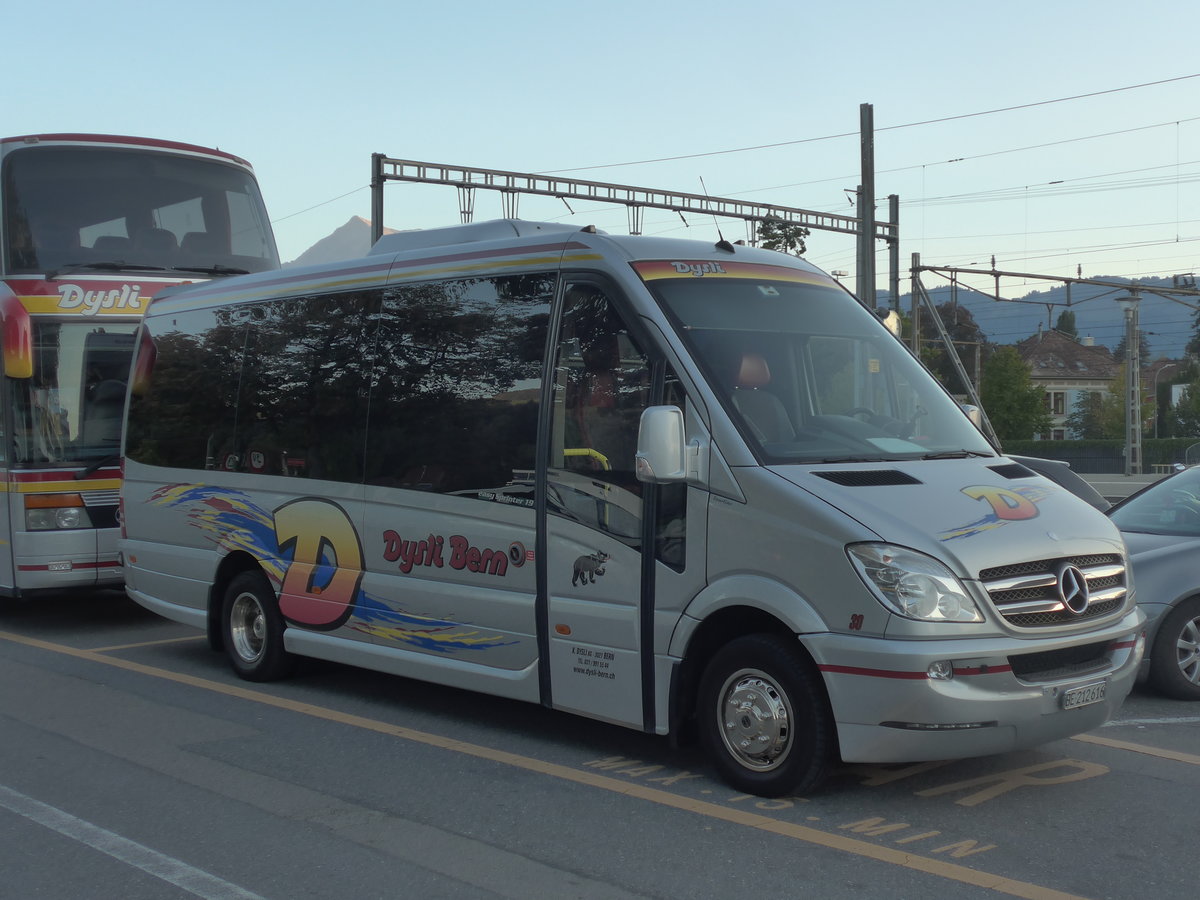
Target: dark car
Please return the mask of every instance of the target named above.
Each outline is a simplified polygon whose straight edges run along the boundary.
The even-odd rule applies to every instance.
[[[1107,512],[1124,536],[1129,553],[1130,567],[1138,603],[1147,616],[1147,674],[1150,684],[1165,695],[1186,700],[1200,700],[1200,467],[1182,469],[1118,503]]]

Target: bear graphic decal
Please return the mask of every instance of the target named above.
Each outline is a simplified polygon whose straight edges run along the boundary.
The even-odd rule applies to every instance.
[[[575,586],[580,584],[595,583],[596,577],[604,574],[604,565],[610,557],[606,553],[598,551],[594,553],[578,557],[574,563],[572,585]]]

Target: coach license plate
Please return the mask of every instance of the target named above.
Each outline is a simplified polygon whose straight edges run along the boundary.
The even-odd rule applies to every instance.
[[[1102,701],[1105,697],[1106,683],[1102,681],[1069,690],[1062,695],[1062,709],[1072,709],[1088,705]]]

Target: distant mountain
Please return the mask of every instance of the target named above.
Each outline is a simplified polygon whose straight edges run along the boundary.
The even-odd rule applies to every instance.
[[[998,344],[1014,344],[1042,330],[1052,328],[1062,312],[1069,310],[1075,314],[1077,332],[1081,340],[1114,350],[1125,335],[1124,313],[1116,298],[1126,296],[1126,291],[1092,285],[1076,284],[1069,287],[1061,285],[1020,295],[1013,294],[1011,286],[1004,289],[1009,299],[998,301],[992,297],[960,287],[957,302],[970,312],[988,340]],[[1152,356],[1178,357],[1195,330],[1193,301],[1183,304],[1143,291],[1139,295],[1139,327],[1145,336]],[[935,305],[940,306],[952,300],[951,287],[942,285],[935,287],[933,279],[926,279],[926,286]],[[1137,280],[1140,288],[1170,288],[1174,286],[1170,278],[1142,278]],[[1096,276],[1096,280],[1130,284],[1130,279],[1118,276]],[[900,301],[902,311],[911,310],[910,294],[902,294]],[[887,302],[885,294],[879,299],[879,306]]]
[[[346,223],[310,247],[294,260],[284,264],[286,267],[328,263],[348,259],[354,259],[366,256],[371,246],[371,221],[355,215]],[[386,234],[394,233],[395,229],[385,227],[382,232]]]

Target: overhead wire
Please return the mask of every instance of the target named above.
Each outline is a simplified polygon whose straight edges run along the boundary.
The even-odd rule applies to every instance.
[[[1160,85],[1200,77],[1200,73],[1186,75],[1047,100],[1031,102],[969,113],[946,116],[889,126],[877,127],[873,130],[877,133],[898,130],[978,117],[1072,101]],[[537,174],[556,174],[678,161],[770,149],[859,136],[859,131],[853,131],[815,137],[768,143],[750,146],[648,159],[548,170]]]

